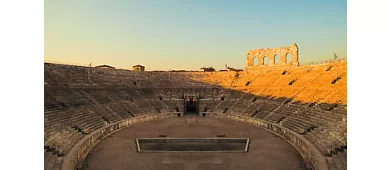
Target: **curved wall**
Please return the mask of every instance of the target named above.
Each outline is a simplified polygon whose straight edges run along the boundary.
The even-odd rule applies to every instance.
[[[241,122],[247,123],[267,129],[288,141],[301,155],[305,159],[306,167],[315,169],[316,170],[327,170],[329,169],[325,158],[315,146],[306,139],[298,134],[291,130],[276,124],[262,120],[249,117],[231,114],[221,114],[209,113],[208,115],[218,118],[226,118]]]
[[[228,114],[224,114],[208,113],[208,116],[212,116],[216,118],[226,118],[241,122],[250,124],[264,128],[276,134],[289,142],[300,154],[304,158],[306,165],[306,167],[311,168],[318,170],[329,170],[326,161],[323,155],[319,152],[317,148],[306,139],[300,136],[296,133],[284,127],[266,121],[243,116]],[[88,135],[78,142],[64,158],[61,168],[61,170],[73,170],[77,168],[81,167],[83,161],[91,149],[98,143],[106,137],[125,127],[133,125],[133,124],[152,120],[172,117],[177,115],[171,114],[156,114],[154,115],[149,115],[137,117],[115,123],[109,125],[99,129]]]
[[[148,115],[136,117],[125,120],[119,122],[113,123],[101,128],[86,136],[77,143],[64,158],[62,163],[61,170],[73,170],[79,166],[85,158],[91,149],[98,143],[106,137],[125,127],[130,126],[134,124],[152,120],[157,119],[161,119],[170,117],[175,115],[171,114],[156,114],[152,115]]]

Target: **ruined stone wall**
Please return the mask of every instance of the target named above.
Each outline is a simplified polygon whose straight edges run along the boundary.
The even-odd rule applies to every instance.
[[[264,64],[264,57],[268,57],[269,62],[268,66],[279,65],[286,65],[299,66],[298,55],[299,55],[298,51],[298,47],[296,43],[295,43],[291,45],[292,46],[277,48],[273,48],[261,49],[249,50],[246,55],[247,57],[247,64],[248,68],[259,66],[263,66]],[[292,61],[291,63],[287,63],[287,54],[291,54],[292,56]],[[280,59],[280,63],[275,63],[275,55],[279,55]],[[253,59],[257,58],[258,62],[256,66]]]

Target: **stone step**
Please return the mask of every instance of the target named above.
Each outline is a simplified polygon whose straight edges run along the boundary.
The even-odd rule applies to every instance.
[[[338,170],[332,158],[333,157],[326,157],[326,158],[328,165],[329,170]]]
[[[335,164],[338,170],[344,170],[344,166],[340,158],[337,154],[333,154],[332,157],[333,161]]]

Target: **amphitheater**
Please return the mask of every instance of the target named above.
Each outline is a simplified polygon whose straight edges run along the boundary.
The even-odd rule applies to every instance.
[[[137,72],[121,69],[109,69],[49,63],[44,64],[45,85],[44,112],[44,159],[45,169],[138,169],[142,170],[153,169],[266,169],[274,170],[294,169],[339,170],[347,169],[347,60],[335,60],[331,62],[306,65],[254,66],[245,71],[189,72]],[[237,142],[237,144],[223,145],[223,142]],[[180,142],[175,144],[167,142],[176,139]]]

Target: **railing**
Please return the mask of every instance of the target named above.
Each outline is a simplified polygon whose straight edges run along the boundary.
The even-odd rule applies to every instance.
[[[347,61],[347,57],[342,58],[328,60],[324,60],[311,62],[302,63],[301,65],[301,63],[299,64],[300,66],[313,65],[328,63],[333,63],[338,62]]]

